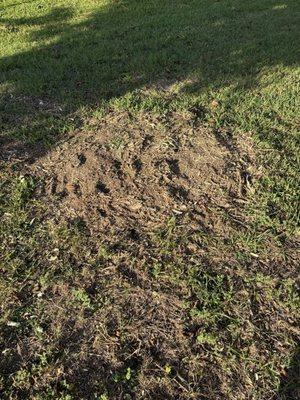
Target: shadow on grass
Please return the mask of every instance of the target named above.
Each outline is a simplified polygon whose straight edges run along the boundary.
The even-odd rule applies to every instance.
[[[293,359],[292,359],[288,370],[286,376],[282,381],[280,386],[279,395],[279,400],[300,400],[300,347],[298,347],[295,352]]]
[[[47,15],[9,20],[3,17],[0,22],[5,28],[17,31],[24,26],[33,27],[28,40],[37,44],[30,49],[10,56],[2,57],[0,61],[0,84],[8,87],[0,98],[0,127],[2,132],[35,140],[48,139],[55,141],[56,133],[67,129],[65,117],[83,108],[95,108],[142,87],[170,83],[180,80],[186,80],[181,92],[203,93],[230,85],[248,87],[256,86],[258,74],[265,68],[281,65],[289,66],[298,63],[297,43],[298,31],[297,20],[298,0],[255,0],[251,1],[229,0],[222,1],[200,0],[185,1],[179,0],[152,1],[124,0],[112,2],[87,16],[74,16],[76,10],[69,8],[55,8]]]

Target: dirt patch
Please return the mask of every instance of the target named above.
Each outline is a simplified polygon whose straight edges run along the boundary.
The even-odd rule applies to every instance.
[[[242,202],[251,178],[249,168],[252,156],[250,146],[244,137],[237,141],[225,135],[192,125],[189,115],[175,115],[165,120],[144,115],[135,119],[126,113],[107,117],[97,129],[86,132],[79,132],[70,140],[64,143],[34,164],[32,171],[44,181],[40,186],[40,194],[53,204],[61,213],[69,218],[81,218],[93,232],[124,231],[134,240],[147,231],[153,231],[169,218],[175,216],[183,222],[217,232],[224,233],[222,210],[237,206],[236,199]]]

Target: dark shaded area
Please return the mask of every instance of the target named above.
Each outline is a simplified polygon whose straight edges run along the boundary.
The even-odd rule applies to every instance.
[[[140,2],[136,0],[125,0],[112,3],[77,23],[70,19],[76,11],[65,7],[55,9],[46,16],[8,20],[3,17],[0,21],[6,28],[16,30],[25,25],[31,25],[37,27],[28,40],[41,43],[33,49],[0,59],[0,83],[12,85],[14,91],[0,98],[0,126],[2,131],[18,133],[15,127],[18,123],[19,134],[39,139],[47,135],[55,138],[55,131],[65,131],[63,117],[75,112],[83,107],[94,107],[136,89],[149,85],[156,85],[162,88],[179,79],[190,79],[183,90],[200,93],[208,89],[214,89],[231,84],[244,87],[256,85],[257,75],[266,67],[297,64],[299,60],[298,44],[299,34],[298,24],[299,4],[297,0],[287,0],[280,4],[274,0],[249,2],[237,0],[215,1],[208,0],[183,2],[178,0]],[[52,44],[42,44],[52,39]]]
[[[285,377],[281,382],[279,393],[279,398],[283,400],[300,400],[300,347],[297,348],[291,362]]]

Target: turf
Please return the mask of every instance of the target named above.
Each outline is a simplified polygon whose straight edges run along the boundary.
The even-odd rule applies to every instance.
[[[57,143],[75,132],[94,129],[108,113],[128,112],[132,115],[147,113],[167,120],[174,113],[190,113],[192,123],[213,131],[221,140],[244,133],[250,134],[258,155],[256,168],[261,172],[244,211],[245,227],[236,228],[229,240],[206,233],[190,238],[177,221],[170,220],[160,232],[154,232],[146,254],[140,255],[138,250],[125,242],[121,248],[109,248],[104,240],[96,244],[80,224],[56,226],[35,195],[36,180],[22,171],[1,169],[0,212],[3,221],[0,228],[1,248],[1,344],[2,354],[0,388],[3,398],[62,399],[93,398],[98,399],[133,398],[300,399],[297,376],[299,333],[298,258],[295,253],[299,236],[299,209],[300,39],[300,8],[298,0],[239,0],[141,1],[129,0],[25,1],[3,0],[0,6],[0,115],[1,141],[17,138],[43,152],[50,151]],[[180,319],[176,313],[170,329],[182,322],[192,338],[187,359],[179,360],[166,332],[168,346],[163,354],[158,352],[159,342],[139,356],[137,349],[150,338],[133,334],[141,305],[137,299],[131,315],[126,315],[136,286],[127,284],[117,268],[124,258],[131,269],[141,268],[147,276],[151,310],[157,297],[170,313],[181,310]],[[107,346],[113,350],[97,370],[97,360]],[[202,255],[194,259],[188,249],[200,244]]]

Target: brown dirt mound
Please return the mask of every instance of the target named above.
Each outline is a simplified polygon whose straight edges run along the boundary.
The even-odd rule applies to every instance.
[[[153,230],[173,215],[180,217],[191,225],[200,226],[218,232],[223,231],[222,213],[213,211],[235,207],[233,202],[243,197],[250,176],[248,170],[251,150],[245,138],[235,141],[226,133],[212,132],[207,129],[193,126],[189,115],[175,115],[169,120],[155,119],[147,115],[135,118],[127,114],[109,115],[95,130],[87,132],[78,132],[73,139],[62,144],[34,165],[34,171],[44,178],[41,193],[51,199],[62,213],[70,218],[82,218],[93,232],[114,231],[126,231],[134,240],[144,231]]]

